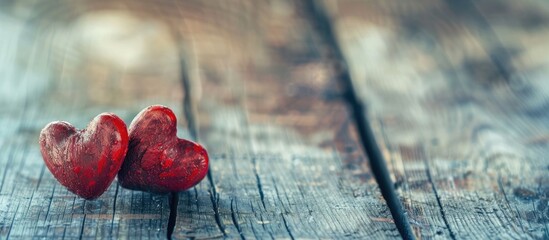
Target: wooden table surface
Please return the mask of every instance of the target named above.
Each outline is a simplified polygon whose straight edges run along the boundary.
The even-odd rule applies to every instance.
[[[135,1],[9,0],[0,2],[0,239],[151,239],[165,238],[169,212],[168,196],[123,189],[115,181],[98,200],[84,201],[62,187],[45,167],[38,146],[39,131],[50,121],[65,120],[82,129],[99,112],[113,112],[129,123],[140,110],[152,104],[164,104],[177,112],[179,137],[195,138],[209,150],[211,174],[194,188],[180,194],[174,238],[289,239],[395,239],[413,237],[420,239],[549,239],[549,11],[547,0],[431,0],[407,1],[394,0],[296,1],[287,0],[189,1]]]

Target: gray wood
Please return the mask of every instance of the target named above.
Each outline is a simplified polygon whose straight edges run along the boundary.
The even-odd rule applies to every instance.
[[[378,141],[382,147],[411,222],[420,238],[485,239],[543,239],[549,237],[549,224],[547,202],[549,168],[548,151],[545,136],[548,130],[547,97],[549,93],[547,77],[547,54],[549,50],[545,40],[549,37],[548,4],[541,1],[447,1],[425,0],[404,5],[399,1],[330,1],[325,5],[332,14],[337,34],[358,92],[369,108],[368,116],[373,122]]]
[[[142,1],[52,1],[48,2],[14,1],[5,3],[0,11],[0,93],[0,223],[0,238],[21,239],[31,238],[106,239],[156,239],[165,237],[169,210],[167,197],[123,189],[116,182],[97,200],[87,201],[80,199],[59,185],[43,164],[37,142],[39,130],[50,121],[65,120],[82,129],[96,114],[107,111],[116,113],[129,124],[134,115],[149,104],[161,103],[174,109],[179,119],[179,136],[190,138],[183,107],[184,92],[182,87],[180,57],[184,56],[193,96],[187,99],[195,104],[191,112],[200,130],[200,140],[209,150],[211,161],[211,179],[206,179],[191,190],[181,193],[174,238],[361,238],[399,238],[398,232],[373,180],[350,118],[327,62],[321,58],[312,33],[291,0],[269,3],[250,1],[228,3],[161,1],[155,3]]]

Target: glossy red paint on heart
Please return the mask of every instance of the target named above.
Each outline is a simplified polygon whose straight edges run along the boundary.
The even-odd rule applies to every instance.
[[[69,123],[60,121],[48,124],[40,133],[39,141],[42,155],[46,165],[58,181],[70,191],[86,199],[94,199],[98,197],[107,189],[114,179],[121,167],[127,151],[129,138],[126,126],[123,120],[113,114],[107,113],[103,113],[94,118],[86,128],[82,130],[77,130],[74,126]]]
[[[145,109],[136,116],[130,125],[129,130],[130,141],[127,155],[123,165],[118,175],[118,180],[124,188],[160,193],[177,192],[187,190],[201,181],[208,172],[208,156],[206,150],[200,145],[194,142],[177,138],[177,122],[175,114],[167,107],[156,105]]]

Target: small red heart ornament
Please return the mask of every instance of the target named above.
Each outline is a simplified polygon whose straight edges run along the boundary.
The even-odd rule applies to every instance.
[[[103,113],[94,118],[85,129],[77,130],[74,126],[67,122],[59,121],[48,124],[40,133],[39,141],[42,155],[47,167],[58,181],[69,190],[77,195],[86,199],[94,199],[98,197],[107,189],[114,179],[121,167],[127,151],[129,138],[126,126],[123,120],[111,113]]]
[[[128,151],[122,167],[118,174],[118,179],[121,186],[130,189],[160,193],[177,192],[187,190],[201,181],[207,174],[209,161],[207,151],[200,145],[194,142],[177,138],[177,122],[175,114],[167,107],[156,105],[142,110],[133,120],[129,128],[129,135],[130,139]]]

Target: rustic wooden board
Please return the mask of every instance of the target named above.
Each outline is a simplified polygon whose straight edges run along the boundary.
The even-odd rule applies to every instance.
[[[549,238],[548,198],[549,190],[549,166],[547,140],[549,113],[547,102],[549,94],[547,71],[549,46],[546,42],[549,36],[549,5],[542,1],[455,1],[423,0],[407,4],[400,1],[327,1],[325,5],[334,19],[334,25],[357,91],[369,108],[368,114],[395,180],[412,225],[420,238],[483,239],[501,238],[540,239]]]
[[[115,183],[96,201],[86,201],[78,198],[58,184],[42,163],[37,142],[39,131],[48,121],[66,120],[81,128],[98,113],[107,111],[116,113],[129,123],[138,111],[151,104],[160,103],[173,108],[179,117],[180,136],[190,138],[188,119],[195,119],[201,142],[209,149],[211,160],[211,176],[192,189],[181,194],[174,238],[398,238],[399,234],[373,180],[355,133],[355,129],[329,66],[320,56],[316,37],[291,1],[214,3],[198,1],[179,2],[93,1],[58,1],[45,3],[30,1],[8,1],[0,11],[0,105],[0,183],[0,238],[111,238],[164,238],[169,214],[167,197],[123,189]],[[188,81],[182,83],[182,56]],[[184,98],[192,111],[184,114]],[[190,94],[185,94],[183,84],[192,87]]]

